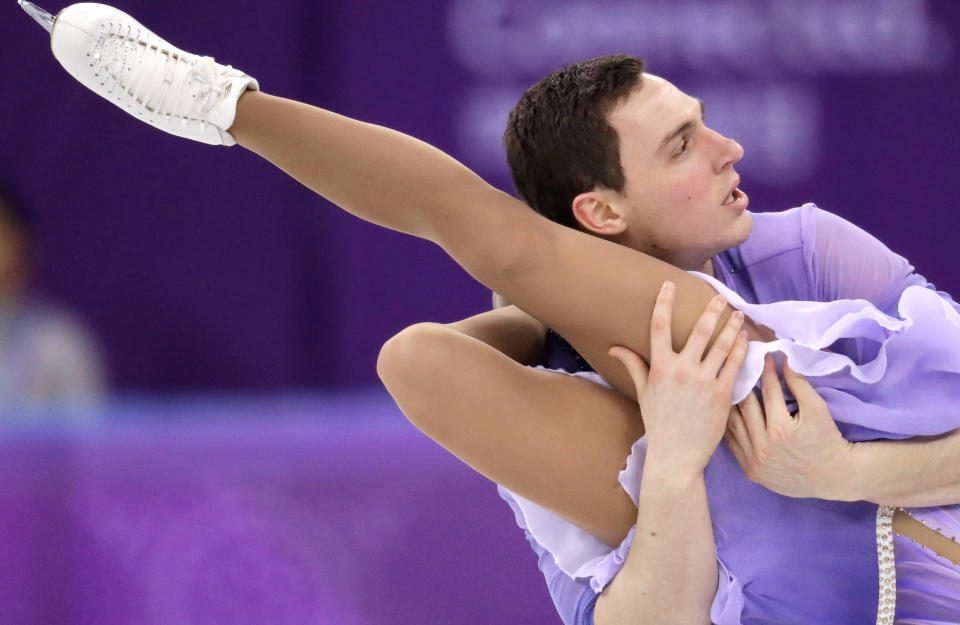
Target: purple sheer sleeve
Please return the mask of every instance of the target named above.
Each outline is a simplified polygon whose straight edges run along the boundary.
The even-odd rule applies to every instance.
[[[817,301],[831,301],[845,299],[866,299],[886,314],[895,314],[900,295],[907,287],[915,285],[933,287],[921,275],[914,273],[914,267],[903,257],[893,252],[879,240],[860,228],[840,217],[811,205],[811,211],[802,226],[804,239],[814,238],[812,265],[815,283],[814,287]]]

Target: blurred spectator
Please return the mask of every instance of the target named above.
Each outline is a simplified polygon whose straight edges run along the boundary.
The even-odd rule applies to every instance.
[[[0,184],[0,411],[8,418],[14,410],[42,405],[61,405],[100,398],[104,392],[104,368],[99,350],[87,330],[71,314],[36,294],[30,287],[34,266],[33,221],[23,199],[8,185]]]

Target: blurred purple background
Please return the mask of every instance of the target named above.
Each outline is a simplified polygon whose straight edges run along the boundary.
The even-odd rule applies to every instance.
[[[537,566],[537,560],[493,486],[401,419],[387,396],[353,392],[321,396],[120,401],[101,408],[96,427],[4,428],[0,445],[0,622],[21,625],[484,625],[491,623],[559,624]]]
[[[403,327],[421,320],[449,321],[488,309],[490,295],[430,244],[371,226],[339,211],[242,148],[215,148],[170,137],[135,121],[75,83],[50,56],[47,35],[8,0],[0,14],[3,83],[0,175],[14,180],[34,203],[40,247],[39,287],[83,318],[102,342],[115,389],[127,398],[95,408],[85,427],[8,430],[0,439],[0,579],[0,621],[14,623],[369,623],[557,623],[530,550],[492,486],[409,426],[376,383],[374,363],[381,343]],[[650,69],[706,101],[708,124],[742,142],[747,155],[738,168],[754,211],[782,210],[811,200],[867,229],[903,255],[940,288],[960,296],[953,237],[958,225],[960,4],[950,0],[536,0],[425,0],[415,3],[282,0],[258,3],[129,0],[121,6],[171,42],[250,72],[269,93],[303,100],[415,135],[449,152],[501,188],[511,189],[499,140],[508,110],[526,87],[562,63],[620,51],[644,56]]]
[[[455,155],[501,188],[511,189],[499,141],[507,111],[525,87],[565,62],[621,51],[645,56],[651,69],[706,100],[708,123],[742,142],[747,154],[739,168],[754,211],[779,210],[812,201],[859,224],[907,257],[940,288],[960,294],[960,275],[952,265],[953,235],[958,224],[956,190],[960,136],[956,115],[959,86],[960,4],[946,0],[611,1],[431,0],[409,3],[339,1],[247,3],[130,0],[121,6],[177,45],[237,66],[259,78],[264,89],[408,132]],[[343,214],[242,148],[216,149],[165,135],[126,116],[75,83],[52,59],[43,32],[9,0],[2,17],[4,83],[2,172],[18,181],[35,203],[42,247],[41,287],[79,312],[103,341],[115,387],[121,390],[282,390],[375,383],[374,363],[379,346],[397,330],[419,320],[447,321],[485,310],[489,295],[431,244],[379,229]]]

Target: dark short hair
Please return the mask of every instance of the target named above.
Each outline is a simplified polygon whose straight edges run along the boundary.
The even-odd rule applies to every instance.
[[[626,184],[620,160],[618,135],[606,118],[617,103],[642,86],[643,59],[621,54],[595,58],[558,69],[528,89],[510,113],[504,139],[512,179],[518,195],[537,212],[554,221],[573,228],[582,229],[573,214],[571,204],[577,195],[599,187],[622,193]]]

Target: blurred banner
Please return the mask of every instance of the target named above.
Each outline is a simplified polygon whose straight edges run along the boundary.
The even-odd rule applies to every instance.
[[[409,425],[385,395],[349,394],[263,399],[131,400],[102,407],[107,423],[79,427],[6,429],[0,437],[0,610],[3,623],[26,625],[486,625],[493,623],[558,624],[534,555],[493,486]],[[47,414],[47,421],[74,420]]]
[[[708,124],[740,141],[747,151],[739,170],[754,211],[780,210],[812,201],[855,222],[905,256],[940,288],[960,295],[960,275],[954,267],[952,235],[959,223],[955,190],[960,130],[956,121],[960,5],[949,0],[431,0],[409,3],[282,0],[257,4],[130,0],[120,6],[175,44],[233,65],[257,76],[266,92],[299,99],[415,135],[448,151],[502,188],[510,189],[500,139],[507,112],[525,88],[559,65],[601,54],[624,52],[646,57],[650,69],[705,100]],[[137,123],[79,86],[52,60],[45,34],[9,0],[1,21],[5,75],[0,171],[18,180],[35,203],[42,246],[39,280],[46,290],[79,310],[101,338],[119,389],[280,389],[373,383],[376,352],[389,335],[418,320],[448,321],[485,310],[490,296],[431,244],[376,228],[343,214],[248,152],[185,142]]]

